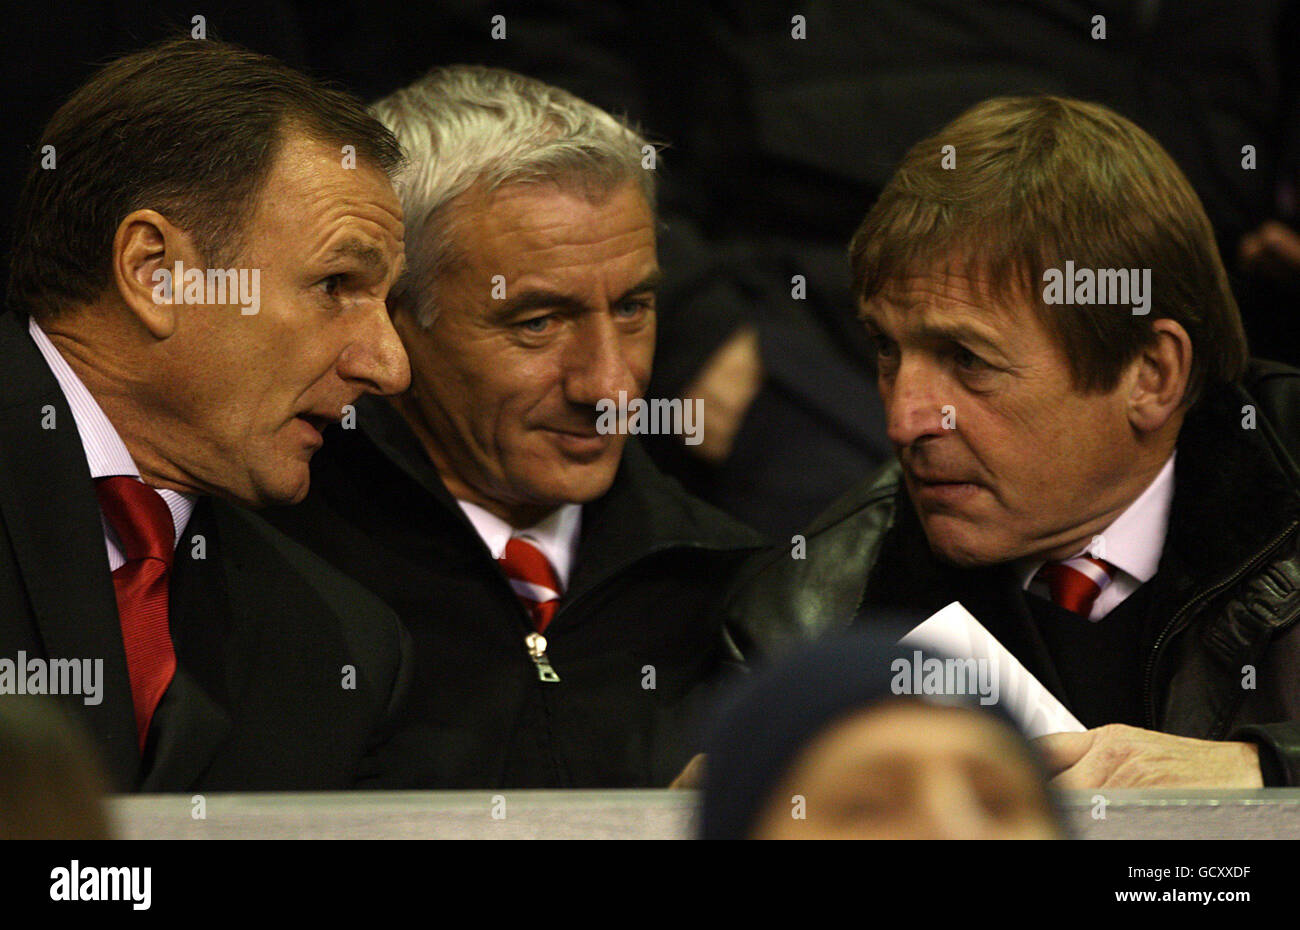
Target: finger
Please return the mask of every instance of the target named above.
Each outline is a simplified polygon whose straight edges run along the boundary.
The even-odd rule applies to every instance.
[[[682,771],[669,785],[669,789],[693,789],[698,788],[702,785],[705,760],[705,754],[697,754],[690,760]]]
[[[1037,738],[1033,742],[1042,756],[1050,776],[1058,774],[1078,764],[1086,755],[1093,743],[1093,735],[1091,731],[1050,734]]]

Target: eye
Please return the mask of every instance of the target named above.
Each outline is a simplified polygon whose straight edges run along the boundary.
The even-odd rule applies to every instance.
[[[874,331],[870,331],[868,335],[874,345],[878,359],[881,361],[887,361],[892,360],[897,350],[896,346],[893,341],[888,339],[878,332]]]
[[[992,367],[980,357],[964,346],[957,345],[952,355],[960,368],[969,371],[978,371],[990,369]]]
[[[521,321],[514,325],[526,334],[539,335],[546,332],[554,316],[548,314]]]
[[[317,283],[315,286],[322,289],[325,295],[332,299],[337,298],[339,289],[343,282],[346,276],[340,273],[327,276]]]
[[[615,308],[615,313],[624,319],[636,319],[652,311],[654,307],[653,299],[648,298],[624,301]]]

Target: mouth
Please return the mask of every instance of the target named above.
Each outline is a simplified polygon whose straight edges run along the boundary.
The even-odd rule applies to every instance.
[[[905,471],[913,498],[924,502],[936,504],[953,504],[965,500],[980,490],[982,486],[976,483],[949,476],[938,474],[919,474],[910,470]]]
[[[301,424],[300,430],[309,444],[317,446],[323,445],[324,441],[323,436],[324,431],[333,423],[338,422],[338,417],[320,413],[306,412],[295,415],[294,420]]]
[[[612,436],[600,433],[593,429],[581,430],[544,428],[545,431],[567,456],[582,459],[593,459],[599,457],[608,447]]]

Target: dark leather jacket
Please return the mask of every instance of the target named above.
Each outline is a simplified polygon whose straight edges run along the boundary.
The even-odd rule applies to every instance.
[[[1142,693],[1147,728],[1198,738],[1250,740],[1259,743],[1266,784],[1300,785],[1300,493],[1300,370],[1257,360],[1241,384],[1210,386],[1192,407],[1180,432],[1169,527],[1147,620]],[[1035,673],[1033,648],[1017,638],[1016,622],[1031,623],[1022,606],[1019,622],[997,591],[1009,571],[1005,565],[967,571],[942,564],[930,554],[901,482],[897,464],[890,464],[839,500],[786,549],[761,554],[743,571],[725,607],[730,631],[747,658],[776,654],[794,642],[869,620],[875,614],[904,609],[921,616],[959,598]]]

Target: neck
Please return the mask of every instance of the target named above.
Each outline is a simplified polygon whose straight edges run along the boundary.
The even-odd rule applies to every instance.
[[[1049,561],[1058,561],[1070,558],[1089,549],[1095,539],[1114,523],[1151,485],[1174,451],[1174,443],[1170,441],[1153,448],[1151,453],[1142,457],[1139,467],[1135,468],[1122,484],[1123,492],[1113,504],[1081,525],[1071,528],[1063,541],[1052,540],[1050,547],[1035,554],[1034,558]]]
[[[86,309],[66,321],[57,319],[42,323],[41,328],[59,353],[99,406],[124,444],[143,481],[150,486],[190,494],[206,493],[171,463],[152,437],[162,426],[160,419],[161,408],[150,408],[139,401],[149,388],[139,375],[149,369],[147,362],[134,358],[130,347],[119,334],[114,334],[108,313],[90,317],[94,310]],[[84,335],[78,323],[85,317],[97,334],[93,342]]]

